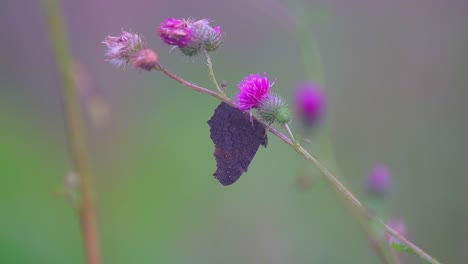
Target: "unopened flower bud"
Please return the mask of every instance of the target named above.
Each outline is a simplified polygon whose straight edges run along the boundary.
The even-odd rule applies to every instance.
[[[220,27],[213,28],[210,24],[210,20],[206,19],[202,19],[195,21],[192,19],[182,19],[168,18],[159,27],[158,32],[163,41],[167,44],[177,46],[184,55],[191,56],[197,55],[203,50],[209,52],[214,51],[222,45],[223,34]]]
[[[206,35],[205,40],[205,47],[206,51],[211,52],[217,50],[223,43],[223,34],[220,26],[213,28],[212,28],[208,26]]]
[[[296,111],[299,117],[307,127],[314,127],[323,117],[325,113],[326,109],[326,98],[324,93],[322,89],[317,85],[313,83],[309,82],[301,85],[297,87],[295,97],[295,105]]]
[[[286,124],[290,122],[291,118],[291,112],[284,101],[285,100],[276,94],[270,93],[267,97],[262,100],[260,105],[258,109],[258,113],[263,120],[270,124],[277,122],[281,124]]]
[[[123,32],[118,36],[107,36],[102,43],[107,47],[106,53],[107,61],[117,66],[127,65],[133,57],[137,55],[140,51],[144,49],[145,45],[143,38],[138,34],[133,33],[125,31],[121,31]]]
[[[223,80],[221,83],[221,87],[224,91],[228,85],[227,81]]]
[[[149,71],[157,68],[158,62],[158,56],[155,52],[150,49],[143,49],[134,56],[130,61],[133,67],[137,69],[143,69]]]
[[[383,196],[390,192],[391,188],[392,180],[391,174],[389,170],[385,165],[379,164],[372,168],[367,178],[366,187],[367,191],[372,194],[376,195]]]

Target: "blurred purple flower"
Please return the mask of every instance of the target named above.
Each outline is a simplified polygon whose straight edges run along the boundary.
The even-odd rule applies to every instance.
[[[385,165],[379,164],[375,166],[374,166],[368,175],[367,180],[367,185],[366,187],[368,192],[373,194],[380,195],[385,195],[391,190],[392,180],[391,174],[389,170]]]
[[[323,91],[317,84],[311,82],[307,82],[296,87],[295,97],[295,101],[296,111],[298,115],[305,125],[310,126],[315,126],[317,122],[321,120],[325,114],[327,102],[326,101],[326,97]]]
[[[182,48],[187,46],[189,42],[193,39],[193,32],[191,28],[191,21],[189,20],[173,18],[168,18],[159,26],[158,31],[159,35],[165,44],[174,45]]]
[[[407,230],[405,221],[401,218],[391,218],[393,219],[389,219],[386,224],[400,235],[404,237],[408,236],[407,235]],[[386,236],[389,243],[390,244],[401,244],[401,241],[397,238],[396,238],[387,232],[386,231]]]
[[[244,111],[259,107],[263,100],[267,98],[270,90],[271,85],[266,72],[263,77],[258,73],[256,74],[251,74],[243,79],[238,85],[239,93],[236,95],[235,104],[240,110]]]

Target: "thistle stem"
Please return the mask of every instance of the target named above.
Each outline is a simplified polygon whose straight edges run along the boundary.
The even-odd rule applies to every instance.
[[[218,91],[223,95],[225,95],[225,93],[220,87],[215,77],[215,76],[211,59],[208,53],[204,48],[203,50],[204,54],[206,58],[206,62],[207,66],[208,66],[210,79],[215,86]]]
[[[73,76],[73,61],[69,50],[69,46],[63,21],[58,4],[55,0],[42,0],[42,7],[46,17],[50,41],[57,65],[61,75],[63,92],[62,93],[65,112],[65,120],[70,154],[74,168],[79,178],[80,182],[79,186],[81,199],[77,211],[80,221],[83,238],[84,247],[88,264],[101,264],[101,259],[99,241],[95,212],[93,203],[91,183],[91,173],[86,158],[82,121],[80,115],[81,111]]]
[[[292,141],[295,142],[296,142],[295,138],[288,124],[287,123],[283,125],[285,126],[285,127],[290,136]]]
[[[300,145],[273,127],[268,125],[262,120],[253,117],[263,124],[267,130],[278,137],[284,142],[291,147],[298,153],[317,167],[325,177],[327,181],[335,190],[341,196],[352,205],[369,220],[373,220],[382,225],[387,232],[404,243],[416,253],[420,257],[430,263],[435,264],[439,264],[441,263],[422,249],[404,237],[387,225],[378,217],[372,214],[365,205],[364,205],[339,181],[337,177],[324,166],[305,149]],[[232,100],[224,95],[214,92],[208,89],[187,81],[166,69],[159,63],[162,72],[173,79],[185,86],[196,91],[210,95],[234,107]]]

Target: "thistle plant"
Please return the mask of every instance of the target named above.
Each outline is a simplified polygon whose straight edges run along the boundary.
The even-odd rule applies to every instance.
[[[191,56],[195,56],[201,53],[215,51],[222,45],[223,39],[223,34],[219,26],[213,28],[210,24],[212,22],[208,19],[204,19],[196,20],[192,18],[185,19],[181,18],[168,18],[159,26],[158,31],[159,35],[164,43],[178,48],[184,55]]]
[[[208,53],[219,47],[222,33],[219,28],[211,28],[209,20],[205,19],[195,21],[191,19],[178,19],[170,18],[161,24],[158,30],[159,35],[164,43],[178,47],[184,55],[189,56],[200,54],[205,54],[210,74],[215,90],[203,87],[184,79],[165,68],[160,61],[156,62],[153,68],[149,68],[145,70],[153,70],[161,72],[182,85],[199,92],[207,94],[220,100],[225,104],[238,109],[250,118],[250,122],[257,121],[263,125],[266,130],[277,136],[285,143],[290,146],[305,159],[313,163],[321,172],[337,193],[350,203],[370,221],[379,224],[392,239],[396,239],[411,251],[430,263],[439,263],[436,259],[408,240],[398,231],[389,226],[374,214],[346,188],[344,184],[315,158],[294,138],[294,134],[288,125],[291,120],[291,112],[287,107],[284,100],[278,95],[270,92],[272,85],[267,74],[253,73],[243,78],[238,85],[239,91],[233,100],[225,95],[224,91],[219,86],[214,75],[212,63]],[[296,101],[298,116],[307,123],[312,124],[323,117],[326,102],[324,95],[311,85],[298,90]],[[246,171],[251,159],[245,164],[236,164],[237,159],[230,160],[227,154],[226,159],[221,161],[231,168],[242,165],[243,170],[239,173]],[[275,122],[284,127],[290,136],[287,136],[274,127]],[[228,110],[220,110],[225,111],[225,115],[214,116],[210,122],[215,122],[214,118],[229,118]],[[219,150],[217,144],[215,153],[218,163],[218,171],[220,168],[220,163],[216,154]],[[237,180],[238,176],[234,179],[229,179],[226,185],[231,184]],[[215,48],[210,43],[216,43]],[[257,116],[252,110],[257,110]],[[255,155],[256,149],[250,155]],[[109,49],[105,54],[110,54]],[[236,145],[235,141],[230,143]],[[223,172],[229,174],[228,170]]]
[[[237,108],[243,111],[249,111],[251,118],[252,116],[252,110],[256,108],[261,119],[269,124],[272,124],[276,122],[285,125],[291,121],[291,113],[284,100],[278,95],[270,92],[270,88],[273,86],[270,82],[267,73],[264,73],[263,77],[258,73],[256,74],[252,74],[244,78],[238,85],[239,92],[237,94],[234,102]]]
[[[159,60],[156,52],[147,48],[141,35],[125,31],[119,35],[107,37],[103,42],[106,48],[106,57],[110,63],[118,66],[129,65],[137,69],[161,73],[190,89],[209,95],[221,101],[220,107],[223,114],[219,118],[231,118],[232,114],[237,117],[248,118],[249,125],[258,124],[256,131],[258,137],[264,140],[255,142],[266,146],[266,135],[257,132],[267,131],[279,138],[301,156],[315,165],[335,191],[367,219],[380,225],[390,241],[396,241],[408,252],[412,252],[430,263],[439,263],[436,259],[404,237],[401,225],[392,226],[387,224],[373,213],[359,200],[348,189],[342,182],[303,147],[300,141],[296,141],[291,130],[288,125],[292,118],[285,102],[280,96],[269,92],[272,86],[266,74],[253,74],[246,77],[238,84],[239,92],[234,100],[226,96],[223,89],[219,86],[214,75],[212,63],[208,53],[218,49],[222,45],[223,34],[220,27],[211,27],[210,20],[204,19],[196,21],[192,19],[168,19],[159,27],[158,32],[164,43],[178,47],[184,55],[191,56],[202,54],[206,57],[209,75],[215,89],[206,88],[186,80],[165,68]],[[47,16],[52,45],[57,59],[57,63],[62,74],[64,100],[66,108],[69,140],[71,144],[70,151],[79,183],[80,200],[77,209],[81,222],[88,264],[101,264],[99,242],[92,196],[91,183],[91,174],[86,159],[79,104],[76,98],[76,88],[72,77],[73,61],[70,55],[65,30],[61,27],[63,23],[56,2],[51,0],[44,0],[44,9]],[[222,160],[228,165],[227,170],[240,165],[245,173],[249,164],[232,164],[230,160]],[[289,132],[289,137],[273,126],[276,122]],[[256,150],[246,152],[253,158]],[[239,134],[249,138],[253,135]],[[234,130],[239,128],[232,124]],[[247,128],[244,124],[240,128]]]

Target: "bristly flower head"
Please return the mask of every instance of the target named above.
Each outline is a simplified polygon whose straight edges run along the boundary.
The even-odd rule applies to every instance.
[[[121,31],[123,32],[118,36],[107,36],[102,43],[107,47],[106,53],[107,61],[117,66],[127,65],[131,60],[135,56],[142,50],[145,48],[145,44],[143,38],[138,34],[133,33],[125,31]]]
[[[284,125],[290,122],[291,118],[291,112],[287,106],[283,98],[276,94],[270,92],[271,84],[266,73],[265,72],[263,77],[259,73],[255,74],[251,74],[243,79],[238,85],[239,91],[234,100],[236,107],[243,111],[249,111],[252,116],[252,109],[256,108],[261,118],[266,122],[270,124],[277,122]]]
[[[388,168],[385,165],[379,164],[374,166],[370,172],[367,178],[366,188],[368,192],[372,194],[377,195],[383,196],[390,192],[391,188],[392,180],[391,174]]]
[[[271,85],[267,75],[265,72],[263,77],[258,73],[256,74],[251,74],[243,79],[238,85],[239,92],[236,97],[235,104],[240,110],[245,111],[250,110],[254,108],[258,108],[264,99],[268,97]]]
[[[206,19],[195,20],[193,19],[181,19],[169,18],[162,23],[158,29],[158,32],[163,41],[167,44],[177,46],[184,55],[191,56],[197,55],[203,50],[209,52],[217,50],[222,45],[223,39],[223,34],[219,26],[213,28],[210,24],[212,20]]]
[[[182,48],[186,47],[189,42],[193,39],[193,33],[191,27],[190,29],[191,21],[189,20],[173,18],[168,18],[159,26],[158,31],[159,35],[165,44],[174,45]]]
[[[262,100],[258,109],[258,113],[263,120],[270,124],[277,122],[284,125],[291,121],[291,112],[288,107],[283,98],[278,95],[274,93],[270,93],[269,95]]]
[[[311,127],[315,126],[323,117],[326,111],[326,99],[325,95],[323,91],[317,84],[311,82],[307,82],[300,85],[296,88],[295,99],[296,112],[305,125]]]
[[[221,46],[223,42],[223,34],[220,26],[214,27],[214,28],[210,25],[211,21],[207,19],[202,19],[193,23],[193,30],[194,28],[196,38],[198,38],[198,43],[202,43],[202,48],[209,52],[217,50]]]

